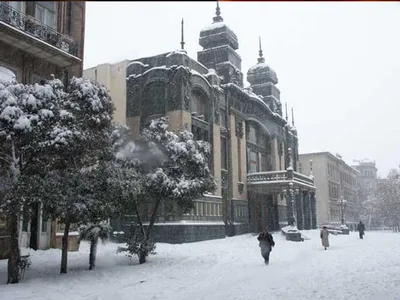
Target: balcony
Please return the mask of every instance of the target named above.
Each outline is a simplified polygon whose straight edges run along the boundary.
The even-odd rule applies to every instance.
[[[247,174],[247,187],[249,191],[254,191],[262,193],[281,193],[285,189],[289,189],[289,183],[292,183],[295,189],[315,191],[315,187],[313,178],[291,170],[282,170],[280,171],[261,172],[255,173],[251,173]]]
[[[83,61],[77,57],[78,53],[78,43],[68,36],[60,33],[50,27],[45,25],[33,17],[25,14],[3,2],[0,2],[0,40],[35,56],[46,60],[58,66],[63,67],[77,64]]]

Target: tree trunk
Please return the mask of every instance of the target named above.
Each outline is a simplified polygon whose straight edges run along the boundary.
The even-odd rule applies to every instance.
[[[70,222],[68,221],[66,221],[65,225],[64,234],[62,240],[62,252],[61,263],[60,274],[66,274],[67,272],[67,266],[68,248],[68,239],[70,226]]]
[[[149,241],[150,237],[151,231],[155,222],[157,214],[161,201],[161,199],[157,199],[153,208],[152,214],[150,218],[149,227],[148,225],[147,230],[144,230],[143,223],[142,223],[139,211],[137,207],[137,200],[136,203],[135,208],[136,212],[143,236],[143,241],[141,242],[145,245],[147,245]],[[139,263],[142,264],[146,262],[146,258],[148,254],[148,251],[146,247],[139,249],[139,254],[138,252],[139,259]]]
[[[149,239],[151,231],[155,222],[157,214],[161,201],[161,199],[157,199],[153,209],[149,224],[149,225],[146,232],[146,236],[147,240]]]
[[[12,284],[20,282],[19,281],[20,267],[19,269],[20,255],[19,243],[18,224],[18,216],[14,213],[9,219],[10,246],[10,252],[8,262],[8,278],[7,282]]]
[[[146,260],[147,252],[141,249],[140,251],[139,249],[139,255],[138,253],[139,259],[139,263],[142,264],[146,262]]]
[[[98,238],[94,238],[91,242],[90,246],[89,263],[89,270],[93,270],[95,267],[96,255],[98,242]]]

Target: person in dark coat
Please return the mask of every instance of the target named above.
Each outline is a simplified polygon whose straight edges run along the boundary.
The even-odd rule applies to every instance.
[[[363,221],[360,221],[357,227],[357,232],[358,230],[360,239],[363,239],[363,237],[365,233],[365,225],[361,222]]]
[[[275,241],[274,243],[273,237],[268,231],[265,227],[264,230],[262,233],[260,233],[257,239],[259,240],[259,245],[261,250],[261,254],[264,259],[266,265],[270,264],[269,263],[269,259],[270,253],[272,251],[272,247],[276,246],[275,245]]]

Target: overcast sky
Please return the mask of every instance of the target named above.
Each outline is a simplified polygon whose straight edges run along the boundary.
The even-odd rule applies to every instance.
[[[380,176],[386,176],[389,170],[400,165],[400,2],[381,3],[377,2],[324,3],[312,2],[220,2],[221,12],[225,23],[237,34],[239,41],[239,53],[242,58],[242,70],[245,75],[248,69],[257,62],[258,50],[258,36],[261,36],[266,62],[277,72],[282,104],[287,102],[289,107],[294,107],[295,121],[299,136],[300,153],[323,151],[340,154],[346,162],[351,163],[355,159],[369,158],[376,161]],[[87,2],[84,69],[103,63],[112,63],[127,59],[135,59],[174,50],[180,47],[180,25],[182,16],[185,21],[185,48],[194,59],[201,48],[198,44],[199,33],[202,28],[212,23],[216,4],[212,2]]]

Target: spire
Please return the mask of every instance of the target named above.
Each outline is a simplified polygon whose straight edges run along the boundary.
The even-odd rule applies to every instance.
[[[181,50],[184,50],[184,43],[185,45],[184,38],[184,20],[182,17],[181,26],[181,43],[180,41],[181,46]]]
[[[216,16],[214,17],[213,18],[214,23],[217,22],[222,22],[223,20],[224,19],[220,16],[221,14],[221,13],[219,5],[219,1],[217,0],[216,12]]]
[[[294,127],[295,126],[294,121],[294,114],[293,107],[291,108],[292,116],[292,126]]]
[[[264,56],[263,58],[263,53],[261,43],[261,37],[259,37],[259,54],[258,63],[264,63],[265,61]]]
[[[285,108],[286,120],[288,123],[288,113],[287,106],[287,102],[285,102]]]

